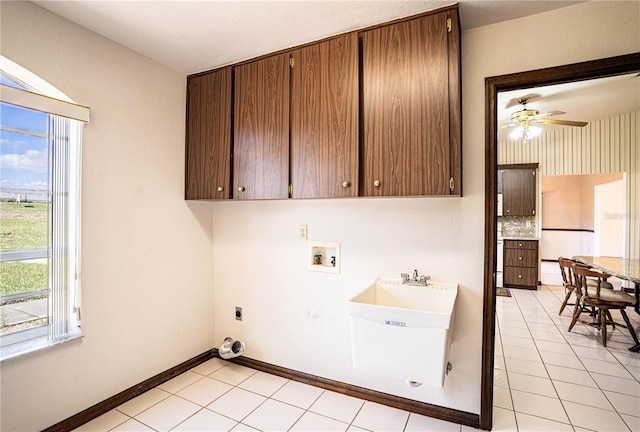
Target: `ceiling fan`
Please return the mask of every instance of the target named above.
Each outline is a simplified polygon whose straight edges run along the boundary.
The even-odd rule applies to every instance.
[[[552,116],[566,114],[565,112],[556,110],[540,114],[539,110],[531,109],[527,109],[527,105],[531,99],[530,95],[525,97],[517,98],[517,102],[522,105],[522,109],[511,114],[510,121],[499,128],[501,129],[516,126],[516,128],[509,136],[512,140],[516,140],[520,139],[527,140],[537,137],[543,131],[535,124],[549,124],[582,127],[587,126],[587,122],[564,120],[559,120],[546,118]]]

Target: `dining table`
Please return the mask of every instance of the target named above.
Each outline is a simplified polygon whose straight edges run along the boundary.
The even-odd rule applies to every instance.
[[[635,297],[636,301],[634,307],[635,313],[640,314],[640,259],[631,259],[618,257],[600,256],[573,256],[573,259],[580,263],[588,265],[604,273],[609,274],[618,278],[629,281],[634,285]],[[640,342],[628,349],[634,352],[640,352]]]

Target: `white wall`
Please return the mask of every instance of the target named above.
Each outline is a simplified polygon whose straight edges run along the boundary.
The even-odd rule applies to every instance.
[[[183,201],[184,155],[185,77],[150,60],[28,2],[1,2],[1,24],[2,54],[47,80],[77,102],[91,107],[91,122],[85,129],[83,159],[83,329],[86,337],[82,340],[1,364],[1,430],[13,431],[41,430],[154,375],[212,348],[213,303],[212,282],[211,205]]]
[[[241,338],[247,343],[247,356],[286,367],[406,397],[476,413],[480,411],[480,392],[484,230],[484,83],[485,77],[618,55],[640,50],[639,2],[590,2],[540,15],[468,31],[462,36],[464,198],[404,198],[215,203],[213,216],[215,340],[219,345],[225,336]],[[425,386],[411,389],[398,380],[382,378],[352,369],[347,300],[370,283],[377,276],[395,276],[415,268],[437,279],[460,283],[451,360],[453,367],[443,389]],[[310,239],[342,242],[342,272],[338,276],[306,271],[305,244],[297,239],[297,224],[308,224]],[[238,323],[233,316],[234,306],[243,306],[244,320]],[[396,355],[396,347],[381,346],[381,355]]]
[[[226,334],[243,338],[247,344],[247,355],[283,366],[471,412],[479,412],[482,310],[484,203],[484,77],[640,51],[638,2],[588,3],[542,15],[468,31],[463,34],[463,115],[464,197],[209,203],[183,202],[184,77],[31,4],[2,2],[2,54],[48,79],[75,100],[92,107],[92,122],[85,134],[84,173],[84,341],[2,364],[2,430],[39,430],[222,342]],[[457,319],[451,358],[454,368],[443,389],[423,387],[415,388],[351,370],[346,300],[379,275],[394,276],[415,268],[438,279],[460,283]],[[308,224],[310,239],[342,242],[342,274],[334,275],[305,271],[304,243],[297,240],[297,224]],[[244,306],[245,320],[237,323],[233,316],[234,305]],[[211,231],[213,223],[213,267],[211,263]]]
[[[594,236],[593,232],[577,231],[542,231],[539,248],[541,260],[552,260],[557,261],[558,257],[571,257],[577,255],[594,255]]]

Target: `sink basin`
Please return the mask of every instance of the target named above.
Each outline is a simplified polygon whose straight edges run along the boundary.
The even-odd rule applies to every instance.
[[[453,333],[453,327],[455,316],[455,305],[458,289],[457,284],[431,281],[425,286],[403,285],[401,279],[377,278],[374,283],[349,301],[349,311],[351,327],[353,364],[354,368],[414,382],[443,387],[447,366],[447,359]]]

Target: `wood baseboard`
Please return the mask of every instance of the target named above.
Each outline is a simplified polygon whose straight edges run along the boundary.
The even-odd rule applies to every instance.
[[[321,377],[244,357],[238,357],[229,361],[247,367],[328,390],[370,401],[411,412],[479,429],[479,415],[417,401]],[[214,357],[218,357],[218,349],[212,349],[148,379],[46,429],[42,432],[58,432],[71,431],[126,402],[163,383]]]
[[[84,410],[44,430],[43,432],[60,432],[71,431],[128,401],[189,370],[198,365],[208,360],[217,356],[217,349],[212,349],[150,378]]]
[[[417,401],[333,380],[293,370],[245,357],[239,357],[229,360],[237,364],[289,379],[343,394],[411,412],[479,429],[479,415]]]

